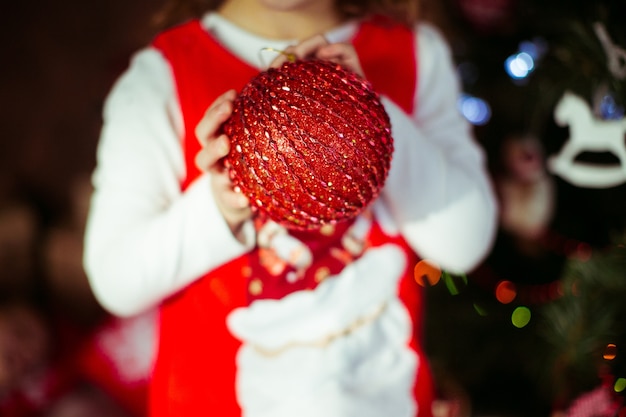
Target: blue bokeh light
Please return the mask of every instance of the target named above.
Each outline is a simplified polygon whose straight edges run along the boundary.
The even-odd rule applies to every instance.
[[[491,119],[491,109],[489,105],[485,100],[466,94],[462,94],[458,100],[457,105],[460,112],[468,121],[474,125],[484,125]]]
[[[533,71],[535,67],[535,63],[533,57],[529,53],[525,52],[520,52],[513,55],[509,56],[505,62],[505,69],[507,73],[511,78],[516,79],[521,79],[525,78]]]
[[[535,38],[531,41],[524,41],[520,42],[518,48],[518,52],[523,52],[528,54],[536,61],[540,60],[546,52],[547,48],[547,43],[544,39],[540,38]]]
[[[519,43],[517,52],[509,56],[505,61],[504,65],[506,73],[515,81],[522,83],[527,82],[526,78],[534,71],[537,65],[547,50],[547,43],[541,38],[536,38],[531,41],[527,40]]]
[[[625,113],[624,108],[617,103],[614,96],[610,94],[605,94],[602,98],[599,105],[600,118],[607,120],[615,120],[622,119]]]

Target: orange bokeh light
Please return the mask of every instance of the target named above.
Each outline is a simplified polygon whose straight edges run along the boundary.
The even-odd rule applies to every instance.
[[[436,285],[439,281],[441,277],[442,272],[440,268],[435,264],[426,260],[421,260],[415,265],[414,270],[414,278],[417,283],[422,286],[432,286]]]
[[[616,358],[617,354],[617,347],[614,343],[609,343],[606,347],[604,352],[603,357],[606,360],[612,360]]]

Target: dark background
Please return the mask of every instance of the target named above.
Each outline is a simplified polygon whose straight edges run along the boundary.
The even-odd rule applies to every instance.
[[[65,207],[68,187],[73,177],[91,170],[95,162],[94,152],[101,121],[102,102],[113,81],[126,66],[131,53],[148,42],[154,31],[151,25],[151,15],[160,4],[153,1],[129,1],[83,2],[71,0],[53,1],[40,1],[31,2],[6,1],[3,7],[1,80],[2,102],[2,137],[0,152],[0,164],[3,183],[15,184],[37,198],[55,215]]]

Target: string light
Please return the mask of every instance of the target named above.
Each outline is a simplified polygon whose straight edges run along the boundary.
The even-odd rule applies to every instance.
[[[535,64],[534,60],[531,55],[525,52],[522,52],[515,54],[508,57],[505,62],[505,68],[508,75],[512,78],[517,80],[525,78],[535,69]]]
[[[518,328],[522,328],[526,326],[530,322],[531,316],[531,310],[524,306],[518,306],[513,312],[511,316],[511,320],[514,326]]]
[[[414,270],[414,278],[418,284],[425,287],[429,286],[433,286],[437,284],[441,278],[442,272],[441,268],[434,263],[427,260],[421,260],[415,265]]]
[[[474,125],[484,125],[491,119],[491,109],[489,105],[485,100],[466,94],[461,94],[458,100],[457,105],[460,112],[468,121]]]
[[[625,113],[624,107],[619,105],[618,104],[613,94],[605,94],[601,99],[599,105],[599,114],[602,119],[607,120],[618,120],[623,118]]]
[[[541,58],[547,49],[545,41],[540,38],[536,38],[531,41],[521,41],[517,51],[506,59],[504,65],[506,73],[515,81],[523,81],[535,70],[537,63]]]
[[[614,343],[609,343],[606,347],[604,352],[603,357],[606,360],[613,360],[616,358],[617,354],[617,347]]]
[[[502,280],[496,287],[495,294],[498,301],[503,304],[508,304],[512,302],[516,298],[517,294],[517,290],[515,284],[510,281]]]
[[[616,382],[615,380],[614,388],[615,392],[619,393],[625,390],[626,388],[626,378],[617,378]]]

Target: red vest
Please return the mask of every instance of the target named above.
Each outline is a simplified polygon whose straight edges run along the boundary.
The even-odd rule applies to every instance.
[[[163,303],[161,313],[159,350],[150,392],[150,417],[189,417],[219,415],[223,417],[237,417],[242,414],[235,396],[235,356],[240,344],[227,330],[225,318],[234,308],[248,305],[248,283],[250,254],[247,254],[212,271]],[[193,161],[200,148],[194,132],[197,124],[208,107],[218,95],[232,88],[239,90],[259,71],[242,61],[220,45],[194,20],[172,29],[158,36],[154,43],[171,65],[185,124],[184,151],[188,176],[182,184],[183,190],[200,174]],[[353,41],[366,75],[377,91],[390,97],[407,112],[412,111],[416,79],[414,33],[401,26],[370,22],[362,24]],[[420,358],[420,366],[415,390],[421,416],[429,417],[433,391],[429,369],[419,341],[421,336],[422,292],[411,276],[417,258],[400,237],[389,238],[375,225],[368,242],[375,246],[392,241],[402,246],[409,256],[407,271],[399,289],[400,297],[409,310],[416,329],[411,345]]]

